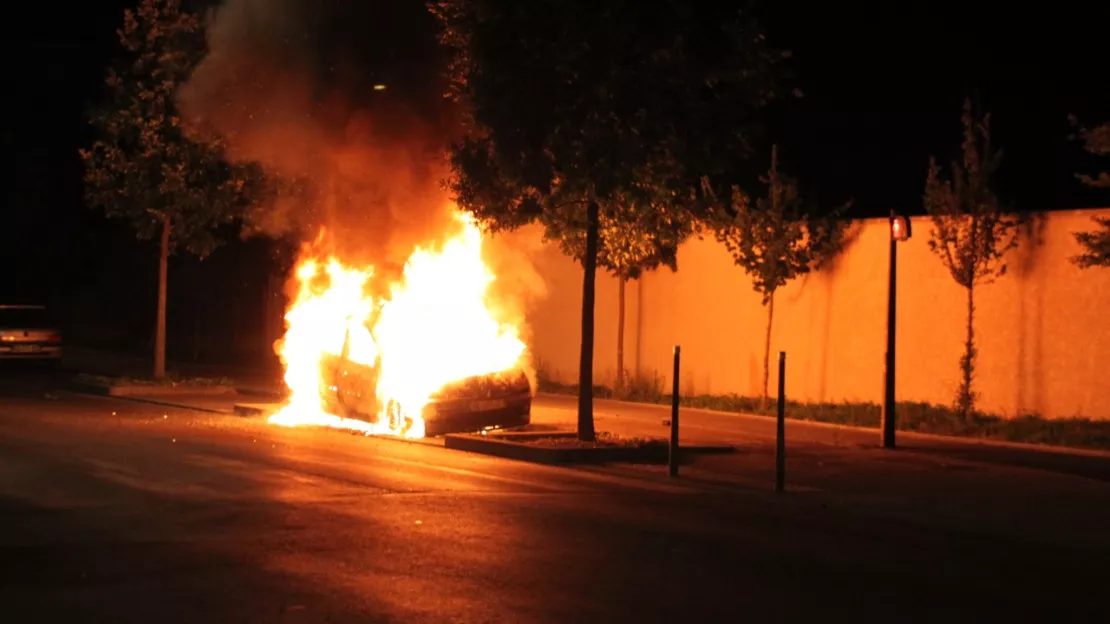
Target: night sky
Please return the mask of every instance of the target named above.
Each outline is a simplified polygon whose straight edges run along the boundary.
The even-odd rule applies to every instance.
[[[1110,18],[1110,4],[1061,1],[1024,9],[1018,4],[942,0],[926,2],[789,2],[773,3],[767,21],[772,39],[794,52],[794,69],[805,97],[782,110],[777,129],[784,157],[796,159],[795,168],[810,191],[833,200],[845,195],[857,198],[857,215],[883,214],[891,208],[910,213],[921,212],[921,194],[929,155],[934,153],[943,164],[958,152],[961,137],[960,114],[965,96],[992,115],[993,141],[1004,153],[998,180],[999,192],[1006,206],[1015,210],[1043,210],[1110,205],[1110,198],[1079,186],[1073,174],[1093,162],[1069,139],[1069,113],[1091,122],[1110,121],[1110,52],[1105,37]]]
[[[999,185],[1005,203],[1016,210],[1039,210],[1110,205],[1110,198],[1080,187],[1072,173],[1094,165],[1069,138],[1068,113],[1093,122],[1110,120],[1110,54],[1103,36],[1110,19],[1107,3],[1054,2],[1026,12],[1013,5],[996,11],[968,9],[976,3],[790,2],[769,5],[763,14],[771,42],[794,52],[795,83],[806,96],[771,110],[771,132],[786,166],[802,180],[803,191],[824,205],[855,198],[854,216],[884,215],[890,208],[918,213],[928,154],[947,159],[958,150],[960,105],[966,95],[994,116],[995,142],[1005,153]],[[117,257],[121,267],[148,251],[132,242],[124,224],[108,224],[82,205],[77,148],[87,141],[81,112],[95,93],[116,44],[114,33],[127,2],[92,0],[63,7],[49,3],[29,3],[5,40],[4,150],[6,207],[3,223],[5,265],[27,268],[5,287],[54,296],[95,273],[108,270],[105,258]],[[393,29],[388,47],[403,61],[413,49],[425,55],[431,33],[410,24],[430,24],[428,20],[405,20],[406,26]]]

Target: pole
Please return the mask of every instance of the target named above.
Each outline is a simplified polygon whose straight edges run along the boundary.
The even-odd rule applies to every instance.
[[[896,333],[897,241],[893,234],[895,213],[891,210],[890,227],[887,321],[884,385],[884,396],[881,426],[881,447],[889,449],[895,448],[896,421],[895,412],[895,351]]]
[[[780,493],[785,491],[785,360],[786,356],[785,352],[780,351],[779,355],[778,376],[778,394],[776,440],[776,461],[775,492]]]
[[[596,436],[593,414],[593,360],[594,356],[596,268],[599,208],[597,202],[591,199],[587,207],[586,255],[583,259],[583,286],[580,359],[579,372],[579,396],[577,421],[579,441],[594,441]]]
[[[153,377],[161,380],[165,375],[166,337],[167,291],[168,267],[168,257],[171,229],[171,221],[163,216],[160,245],[159,276],[158,285],[154,356],[154,366]]]
[[[679,383],[680,361],[680,346],[676,345],[673,350],[673,370],[672,399],[670,429],[670,438],[668,462],[669,466],[669,477],[678,477],[679,433]]]

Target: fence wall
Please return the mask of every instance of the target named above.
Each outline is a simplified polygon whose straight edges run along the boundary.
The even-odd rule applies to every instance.
[[[1110,216],[1110,209],[1046,213],[1025,228],[1018,247],[1007,256],[1008,272],[994,283],[977,288],[975,326],[979,355],[975,385],[982,410],[1007,415],[1034,413],[1053,418],[1080,416],[1110,420],[1110,268],[1077,269],[1068,259],[1079,251],[1072,232],[1094,228],[1093,215]],[[661,270],[629,283],[626,291],[625,368],[633,374],[657,375],[670,388],[671,346],[679,343],[683,350],[682,391],[687,394],[759,394],[762,386],[762,355],[767,313],[749,279],[720,244],[710,239],[690,241],[679,252],[679,271]],[[803,401],[881,401],[885,334],[888,258],[888,220],[874,219],[855,223],[855,238],[831,266],[789,284],[776,294],[771,344],[772,362],[780,349],[788,353],[787,395]],[[897,399],[951,404],[957,386],[966,314],[966,295],[928,248],[929,219],[916,218],[912,238],[898,246]],[[545,373],[565,383],[577,380],[582,269],[546,245],[532,253],[536,269],[545,278],[547,294],[530,309],[533,350]],[[616,367],[618,284],[610,276],[599,274],[596,311],[595,383],[613,383]],[[774,395],[777,379],[773,365],[768,387]]]

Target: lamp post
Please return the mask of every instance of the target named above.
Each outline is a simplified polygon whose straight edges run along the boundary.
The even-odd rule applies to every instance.
[[[890,215],[889,270],[888,283],[887,328],[884,379],[884,396],[881,426],[881,443],[883,448],[895,449],[896,428],[895,409],[895,376],[897,265],[897,243],[910,239],[911,233],[909,217],[898,216],[892,209]]]

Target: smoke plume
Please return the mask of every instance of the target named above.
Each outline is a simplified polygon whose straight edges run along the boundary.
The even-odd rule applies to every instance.
[[[179,94],[179,106],[190,132],[219,134],[226,141],[231,159],[256,162],[283,179],[307,181],[308,196],[285,197],[264,209],[253,225],[267,234],[315,238],[323,226],[329,248],[347,262],[374,264],[383,279],[394,278],[415,245],[437,241],[452,229],[448,200],[438,184],[445,173],[441,149],[450,134],[447,102],[443,99],[433,20],[420,0],[329,0],[227,0],[212,12],[208,29],[209,53]]]
[[[373,265],[377,295],[386,293],[416,246],[433,246],[459,231],[453,207],[439,184],[447,172],[443,149],[456,128],[442,78],[443,59],[434,34],[436,25],[423,0],[225,0],[208,17],[208,53],[177,98],[187,128],[200,136],[222,136],[233,160],[257,162],[281,179],[307,181],[308,194],[283,197],[262,209],[252,226],[271,236],[292,236],[305,242],[316,240],[323,228],[322,251],[333,253],[347,264]],[[505,320],[514,320],[526,332],[525,311],[545,295],[544,283],[531,264],[539,237],[523,233],[487,239],[484,253],[497,278],[491,293]]]

